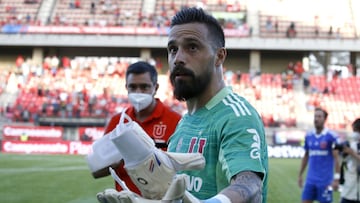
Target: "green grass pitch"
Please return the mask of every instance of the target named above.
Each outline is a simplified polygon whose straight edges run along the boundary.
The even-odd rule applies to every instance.
[[[106,188],[112,188],[114,184],[110,176],[99,179],[93,179],[87,166],[84,156],[64,155],[27,155],[5,154],[0,154],[0,202],[13,203],[97,203],[95,196],[97,192],[103,191]],[[301,190],[297,185],[298,170],[300,165],[300,159],[269,159],[270,174],[269,178],[268,203],[296,203],[301,202],[300,197]],[[339,192],[335,192],[334,199],[337,203],[339,199]]]

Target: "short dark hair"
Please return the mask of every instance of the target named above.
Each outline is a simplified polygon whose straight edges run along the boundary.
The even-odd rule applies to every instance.
[[[325,120],[326,120],[328,116],[328,112],[324,109],[320,107],[316,107],[315,110],[315,111],[319,111],[323,112]]]
[[[148,72],[149,72],[151,77],[151,82],[152,80],[153,84],[157,84],[158,79],[158,75],[156,70],[155,67],[146,62],[142,61],[141,61],[134,63],[128,66],[127,70],[126,71],[126,80],[130,74],[142,74]]]
[[[357,118],[352,124],[353,131],[360,132],[360,118]]]
[[[185,8],[179,11],[172,19],[170,27],[177,25],[185,24],[190,23],[194,23],[196,22],[205,24],[208,29],[213,42],[214,42],[216,46],[221,47],[225,47],[225,37],[224,32],[221,26],[217,20],[216,18],[215,18],[211,15],[207,13],[202,9],[200,8],[192,7],[190,8]]]

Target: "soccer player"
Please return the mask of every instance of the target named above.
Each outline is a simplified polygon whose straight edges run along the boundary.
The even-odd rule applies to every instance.
[[[170,72],[170,81],[174,88],[174,95],[179,100],[186,102],[188,112],[183,116],[169,142],[168,151],[175,152],[190,153],[201,152],[206,160],[205,168],[201,170],[185,171],[178,172],[187,174],[187,190],[195,197],[205,202],[237,203],[242,202],[266,202],[267,193],[268,161],[267,147],[263,123],[257,111],[246,99],[234,92],[230,87],[226,87],[223,75],[223,64],[227,55],[224,32],[216,19],[201,9],[193,8],[188,8],[180,11],[172,18],[167,47]]]
[[[242,202],[255,203],[266,202],[267,197],[268,163],[267,147],[263,123],[258,113],[246,99],[232,91],[231,87],[226,87],[223,75],[223,64],[227,54],[225,46],[224,31],[216,19],[201,9],[195,8],[188,8],[178,12],[172,20],[169,32],[167,49],[170,72],[170,81],[174,88],[174,95],[179,100],[187,102],[187,112],[179,122],[174,133],[169,140],[168,153],[181,154],[187,156],[201,153],[206,163],[195,170],[188,167],[176,170],[179,174],[174,179],[163,197],[155,200],[136,196],[130,191],[117,192],[106,190],[96,195],[101,203],[156,203],[173,201],[188,203],[238,203]],[[155,188],[168,183],[164,181],[160,182],[161,176],[152,181],[151,174],[156,173],[152,166],[156,165],[160,169],[165,165],[157,158],[156,163],[142,169],[140,164],[136,169],[146,177],[146,185],[151,185]],[[191,165],[201,165],[201,162],[195,160]],[[184,163],[182,159],[178,163]]]
[[[181,117],[182,116],[171,109],[171,108],[162,103],[159,99],[154,97],[159,86],[157,80],[157,73],[155,67],[146,62],[141,61],[131,64],[126,71],[126,88],[128,92],[128,98],[131,104],[131,106],[125,112],[132,120],[137,122],[154,141],[156,146],[165,150],[166,150],[168,138],[174,131],[177,124]],[[130,190],[140,195],[140,191],[131,180],[124,168],[124,162],[119,163],[114,163],[111,167],[116,169],[117,174],[126,184]],[[119,122],[121,114],[120,112],[111,118],[105,129],[105,135],[113,130]],[[106,167],[102,170],[93,172],[93,177],[98,178],[109,175],[108,167]],[[115,181],[115,187],[117,191],[121,191],[123,188]]]
[[[351,139],[348,146],[345,144],[343,144],[343,158],[344,168],[343,167],[344,174],[343,172],[344,178],[343,176],[344,181],[343,186],[341,192],[341,203],[360,203],[360,145],[360,118],[357,118],[352,124],[352,128],[353,132],[351,136]]]
[[[299,173],[298,182],[299,186],[303,187],[302,196],[302,203],[310,203],[316,200],[322,203],[328,203],[332,202],[333,196],[332,191],[338,187],[340,175],[339,159],[338,150],[334,148],[339,136],[325,127],[325,123],[328,116],[327,110],[317,107],[314,112],[314,123],[315,129],[306,133],[304,145],[305,153],[302,159]],[[304,186],[303,185],[303,180],[302,176],[307,166],[309,165]],[[334,167],[335,169],[335,177],[334,174]]]

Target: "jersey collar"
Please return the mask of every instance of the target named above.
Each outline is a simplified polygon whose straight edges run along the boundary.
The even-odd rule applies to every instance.
[[[316,129],[313,129],[313,131],[314,135],[319,136],[317,137],[327,134],[328,130],[329,132],[328,128],[324,128],[321,132],[322,133],[318,134],[316,133]]]
[[[205,106],[207,110],[210,110],[212,108],[224,99],[225,97],[233,92],[231,87],[225,87],[219,91]]]

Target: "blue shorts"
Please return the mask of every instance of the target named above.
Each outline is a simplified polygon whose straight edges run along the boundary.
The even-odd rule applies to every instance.
[[[302,200],[316,200],[320,202],[321,203],[331,203],[333,198],[333,193],[332,189],[329,189],[329,185],[328,184],[324,185],[314,184],[310,183],[306,183],[304,186],[304,188],[302,194]]]

